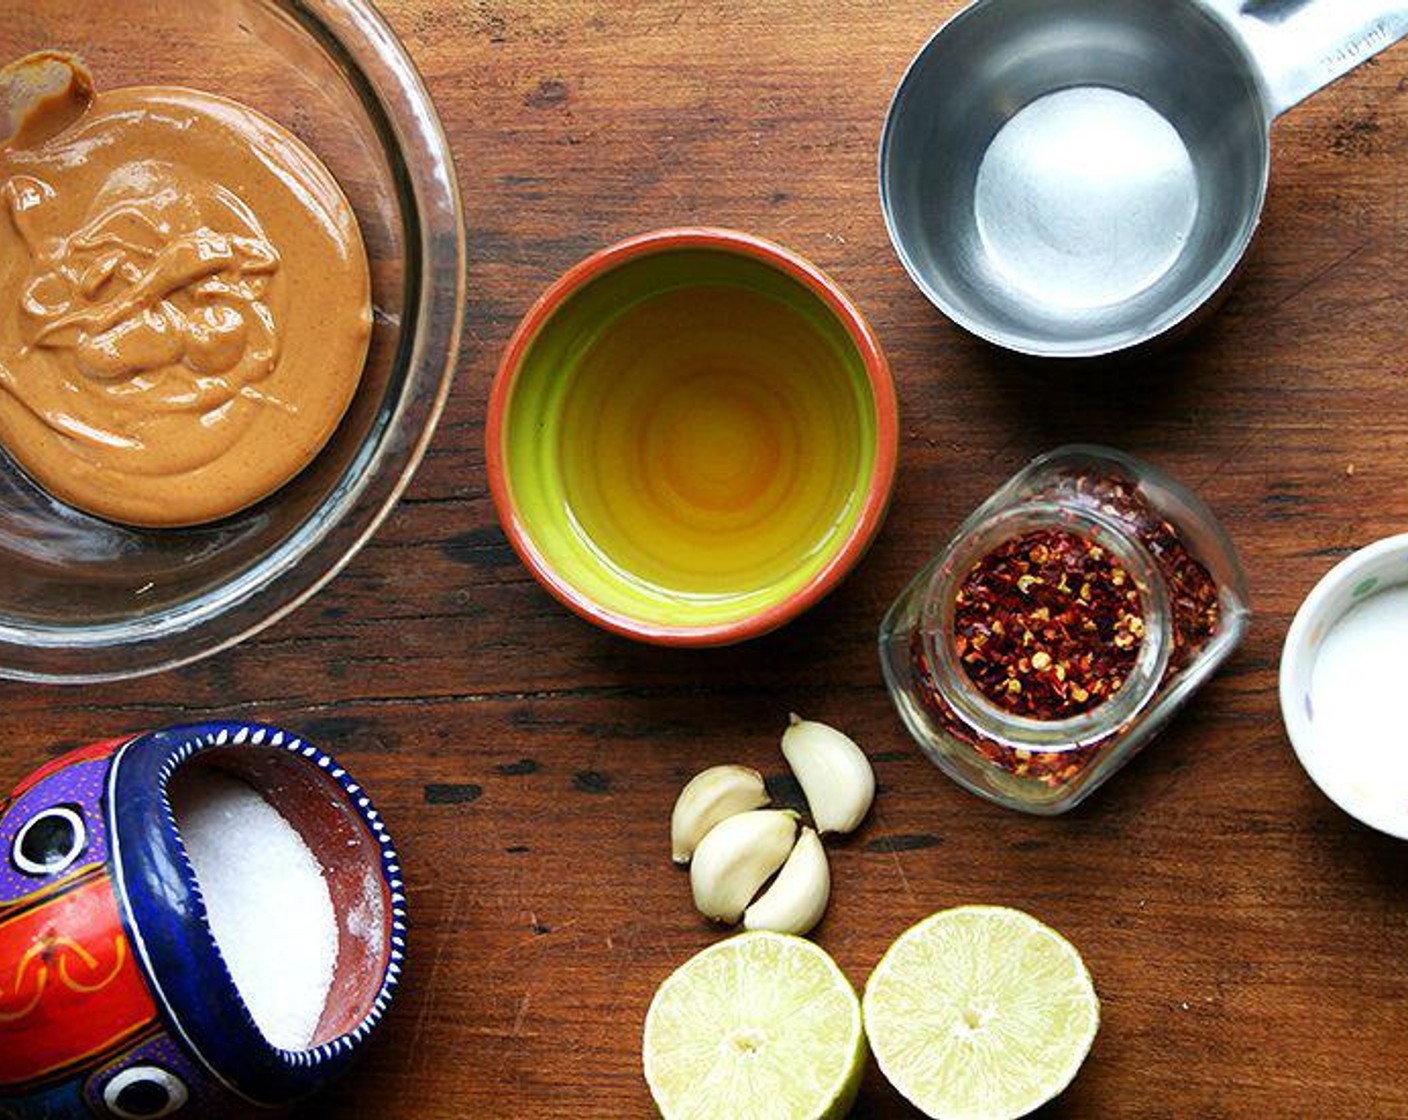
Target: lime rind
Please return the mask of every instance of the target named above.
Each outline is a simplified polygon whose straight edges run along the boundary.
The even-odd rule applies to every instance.
[[[675,1120],[840,1120],[853,1103],[864,1068],[865,1040],[859,999],[849,981],[826,953],[808,940],[761,931],[742,934],[709,947],[680,967],[659,987],[646,1018],[642,1048],[646,1080],[662,1116]]]
[[[1081,955],[1066,939],[1028,914],[1006,908],[971,906],[940,912],[914,926],[892,945],[867,983],[863,1002],[865,1027],[880,1069],[897,1090],[927,1115],[938,1120],[1018,1120],[1067,1089],[1088,1054],[1099,1026],[1099,1001]]]

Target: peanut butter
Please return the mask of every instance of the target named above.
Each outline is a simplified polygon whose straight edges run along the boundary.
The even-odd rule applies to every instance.
[[[65,55],[40,58],[49,73],[67,58],[71,79],[32,98],[0,149],[0,444],[43,488],[81,510],[119,522],[152,527],[188,526],[229,516],[271,494],[306,466],[330,438],[354,394],[367,353],[371,327],[369,267],[354,213],[331,173],[295,136],[250,108],[208,93],[176,87],[133,87],[95,93],[84,69]]]

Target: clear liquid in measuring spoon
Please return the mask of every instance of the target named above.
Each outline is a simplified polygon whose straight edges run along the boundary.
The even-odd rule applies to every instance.
[[[1076,310],[1092,310],[1124,302],[1152,286],[1172,268],[1181,255],[1198,213],[1198,187],[1192,159],[1178,131],[1155,109],[1138,97],[1105,87],[1072,87],[1040,97],[1014,115],[997,134],[980,165],[975,191],[976,219],[985,254],[1004,281],[1045,305]]]

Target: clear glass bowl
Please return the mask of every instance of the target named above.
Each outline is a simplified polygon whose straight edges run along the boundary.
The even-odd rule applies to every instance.
[[[237,643],[293,610],[332,578],[367,540],[400,497],[425,449],[448,393],[459,342],[464,300],[464,231],[456,182],[446,139],[425,89],[400,43],[371,5],[358,0],[33,0],[10,7],[4,43],[10,58],[45,48],[72,50],[85,58],[100,88],[139,84],[188,85],[243,101],[292,130],[316,152],[337,177],[357,214],[370,258],[374,322],[369,358],[356,398],[332,440],[309,468],[263,503],[221,522],[192,529],[150,531],[121,527],[78,513],[44,494],[3,454],[0,462],[0,678],[79,683],[131,677],[183,664]]]

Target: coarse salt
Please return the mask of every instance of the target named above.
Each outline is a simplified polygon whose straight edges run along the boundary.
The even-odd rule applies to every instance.
[[[213,935],[238,990],[260,1031],[271,1045],[286,1050],[304,1050],[311,1045],[329,997],[338,955],[338,927],[330,890],[322,867],[297,830],[248,783],[210,768],[192,767],[172,782],[171,801],[178,830],[200,886]]]

